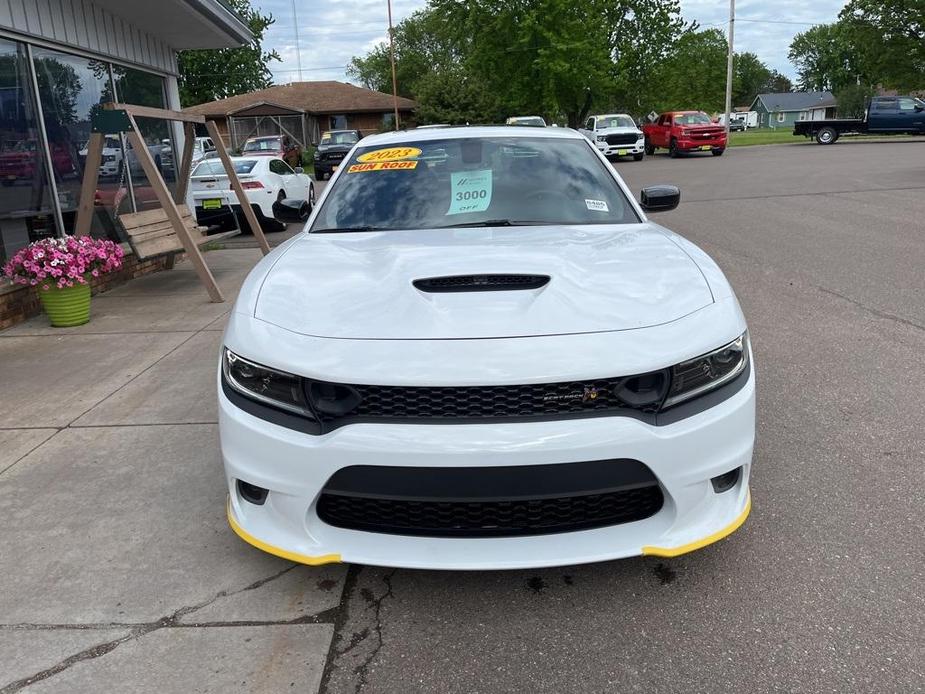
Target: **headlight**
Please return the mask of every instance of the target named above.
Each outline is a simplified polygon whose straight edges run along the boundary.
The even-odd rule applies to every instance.
[[[749,353],[747,332],[734,341],[712,352],[676,365],[670,369],[670,385],[662,409],[670,407],[715,389],[730,381],[743,372],[748,364]]]
[[[294,413],[314,419],[314,415],[308,405],[301,377],[254,363],[235,354],[228,349],[224,349],[222,363],[224,376],[230,387],[244,396]]]
[[[606,136],[602,135],[598,135],[597,137],[596,135],[596,140],[599,142],[606,142]]]
[[[313,153],[313,157],[315,161],[318,161],[320,158],[320,154],[317,150]]]

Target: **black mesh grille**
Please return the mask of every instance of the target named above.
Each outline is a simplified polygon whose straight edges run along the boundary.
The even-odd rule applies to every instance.
[[[553,498],[479,501],[428,501],[358,497],[323,493],[318,501],[317,513],[324,522],[337,527],[392,534],[440,537],[489,537],[535,535],[584,530],[642,520],[656,514],[663,505],[663,495],[657,483],[645,487],[602,493]]]
[[[326,412],[324,408],[317,408],[322,422],[331,423],[346,419],[408,419],[451,420],[538,417],[554,415],[582,415],[630,410],[615,396],[615,390],[624,379],[613,378],[581,382],[569,382],[499,386],[481,386],[439,387],[356,385],[345,386],[359,397],[358,405],[344,414]],[[648,407],[634,408],[645,412],[656,412],[658,403]]]
[[[488,275],[467,275],[449,276],[418,279],[413,282],[414,286],[422,291],[432,292],[489,291],[535,289],[543,286],[549,282],[549,276],[543,275],[519,274],[490,274]]]
[[[634,133],[627,133],[625,134],[612,134],[606,136],[606,142],[611,145],[630,144],[635,144],[640,137]]]

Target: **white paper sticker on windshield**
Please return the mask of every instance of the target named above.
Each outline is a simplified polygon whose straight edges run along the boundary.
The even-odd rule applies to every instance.
[[[449,209],[446,214],[450,215],[485,211],[491,203],[492,193],[492,170],[485,170],[456,172],[451,174],[451,201]]]
[[[587,209],[597,211],[606,212],[610,211],[606,202],[607,201],[590,199],[585,199]]]

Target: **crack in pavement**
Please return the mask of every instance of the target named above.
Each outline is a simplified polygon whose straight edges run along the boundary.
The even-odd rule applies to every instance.
[[[368,669],[377,656],[383,645],[381,614],[382,603],[386,598],[393,597],[392,584],[392,579],[398,569],[394,569],[381,578],[387,587],[386,592],[377,598],[373,598],[371,591],[367,589],[361,590],[361,595],[368,601],[367,609],[374,608],[374,629],[376,633],[377,643],[367,658],[354,669],[354,674],[358,676],[358,681],[355,690],[355,694],[359,694],[364,688],[368,682]]]
[[[48,679],[66,670],[77,663],[97,658],[111,652],[124,643],[165,628],[189,628],[198,627],[284,625],[314,623],[330,623],[335,608],[313,615],[308,615],[285,621],[262,621],[250,622],[242,621],[190,623],[180,623],[180,619],[206,607],[221,599],[259,588],[300,566],[300,564],[293,564],[269,576],[258,580],[242,588],[231,591],[222,590],[199,604],[181,607],[172,613],[153,622],[137,623],[111,623],[62,625],[48,624],[22,624],[0,625],[2,630],[44,630],[67,629],[86,630],[98,628],[127,628],[131,631],[122,637],[103,643],[94,645],[68,657],[53,666],[27,677],[10,683],[0,688],[0,694],[11,694],[40,681]]]
[[[381,610],[384,602],[387,598],[394,597],[392,580],[398,569],[393,569],[380,578],[387,588],[377,597],[370,588],[364,587],[357,591],[366,603],[363,613],[356,618],[362,623],[351,625],[353,631],[347,643],[343,645],[344,637],[343,631],[351,621],[350,605],[355,595],[360,576],[364,568],[351,566],[346,579],[335,623],[334,633],[319,687],[318,694],[327,694],[332,691],[332,686],[337,686],[339,692],[345,683],[331,684],[335,674],[343,666],[337,662],[355,650],[361,651],[363,646],[369,647],[367,653],[353,653],[354,662],[363,659],[351,670],[355,681],[351,680],[354,694],[359,694],[368,683],[368,670],[377,657],[384,644]]]

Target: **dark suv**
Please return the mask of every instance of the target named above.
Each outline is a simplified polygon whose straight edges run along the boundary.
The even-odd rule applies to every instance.
[[[314,162],[315,176],[317,180],[323,180],[333,174],[334,170],[341,162],[350,150],[362,137],[360,130],[336,130],[324,132],[314,154]]]

